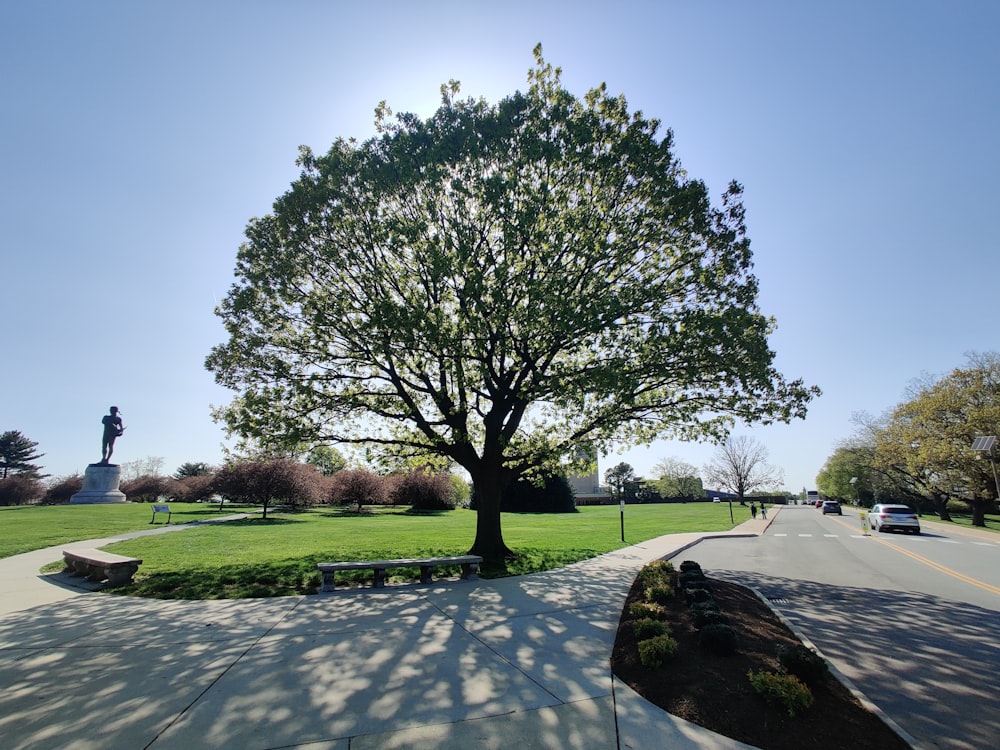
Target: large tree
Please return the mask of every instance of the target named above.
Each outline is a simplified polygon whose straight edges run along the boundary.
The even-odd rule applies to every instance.
[[[673,498],[681,497],[691,499],[704,497],[703,483],[697,468],[693,465],[675,457],[668,457],[660,460],[652,466],[652,473],[655,478],[653,484],[662,497]]]
[[[12,475],[22,474],[34,477],[39,477],[40,467],[33,463],[45,454],[35,452],[39,443],[30,439],[19,431],[9,430],[0,434],[0,479],[5,479]]]
[[[990,460],[970,449],[976,437],[986,435],[1000,436],[1000,357],[997,353],[975,354],[968,354],[968,364],[940,378],[926,378],[911,391],[910,398],[895,408],[877,433],[875,461],[906,478],[919,494],[933,502],[936,510],[946,519],[948,498],[965,501],[970,506],[974,525],[985,526],[985,513],[996,508],[998,491]]]
[[[625,462],[621,462],[605,471],[605,481],[611,490],[611,494],[617,498],[623,498],[627,485],[636,479],[634,468],[629,464]]]
[[[442,105],[429,120],[377,108],[378,135],[366,141],[337,140],[324,157],[300,149],[301,176],[266,216],[251,220],[237,258],[236,282],[219,310],[230,337],[206,359],[218,381],[239,394],[220,414],[234,433],[295,443],[322,441],[447,458],[470,472],[476,491],[479,519],[472,551],[496,561],[510,554],[501,532],[500,499],[503,486],[540,466],[553,467],[583,441],[603,450],[667,437],[720,438],[736,419],[767,422],[804,417],[807,403],[818,391],[777,373],[767,339],[774,322],[760,313],[739,185],[732,182],[715,208],[703,183],[688,177],[673,153],[673,135],[599,86],[581,100],[566,91],[538,47],[527,89],[495,103],[459,99],[457,82],[442,87]]]
[[[873,486],[877,478],[877,473],[872,467],[874,448],[859,441],[844,441],[826,461],[816,477],[816,485],[819,491],[824,497],[858,503],[870,507],[874,500]]]
[[[704,469],[706,479],[718,489],[736,494],[741,505],[745,503],[745,498],[749,493],[759,490],[779,487],[783,481],[783,473],[781,469],[768,463],[769,453],[766,447],[756,439],[745,436],[732,436],[718,447],[710,462]]]
[[[213,483],[216,491],[226,499],[263,505],[262,519],[266,520],[269,507],[275,502],[282,502],[294,507],[313,504],[321,500],[323,487],[320,480],[321,474],[313,467],[290,459],[277,458],[228,463],[217,472]]]

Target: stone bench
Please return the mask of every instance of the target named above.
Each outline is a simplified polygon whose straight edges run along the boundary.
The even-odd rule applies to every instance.
[[[86,576],[88,580],[96,582],[107,580],[110,586],[119,586],[131,583],[134,576],[143,560],[123,556],[96,549],[81,549],[63,550],[65,566],[64,572],[74,575]]]
[[[385,587],[386,571],[393,568],[416,567],[420,568],[420,583],[431,583],[431,572],[433,568],[445,565],[459,565],[461,569],[461,579],[466,580],[477,578],[479,565],[484,558],[476,555],[462,555],[447,557],[361,561],[332,562],[320,563],[316,566],[322,575],[321,593],[335,590],[335,573],[339,571],[358,570],[372,570],[374,574],[374,588]]]

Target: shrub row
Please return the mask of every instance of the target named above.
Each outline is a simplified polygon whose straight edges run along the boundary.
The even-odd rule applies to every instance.
[[[698,562],[687,560],[680,563],[679,583],[683,586],[685,599],[691,610],[694,626],[699,631],[698,644],[707,650],[720,655],[731,655],[737,651],[736,633],[712,596],[710,584]]]
[[[662,605],[668,602],[674,595],[674,584],[675,570],[670,562],[660,560],[645,566],[640,572],[638,578],[643,590],[644,601],[632,603],[629,609],[629,616],[634,619],[631,624],[637,641],[640,661],[647,669],[658,669],[675,654],[677,645],[665,620],[665,611]]]
[[[813,703],[813,696],[808,686],[794,675],[762,671],[757,672],[749,671],[748,676],[753,687],[769,704],[784,708],[792,717],[810,707]]]
[[[809,685],[816,685],[826,674],[828,670],[826,662],[817,654],[801,644],[779,646],[776,653],[781,672],[747,672],[753,688],[769,703],[784,709],[793,717],[809,708],[813,703],[813,696]]]
[[[793,717],[809,708],[814,701],[809,685],[815,685],[827,672],[826,662],[815,653],[800,644],[777,647],[777,657],[781,672],[747,672],[753,689],[770,704],[781,707]],[[717,654],[726,655],[736,653],[738,643],[736,634],[712,596],[710,585],[699,564],[693,561],[682,561],[678,580],[691,611],[694,625],[699,632],[699,645]]]

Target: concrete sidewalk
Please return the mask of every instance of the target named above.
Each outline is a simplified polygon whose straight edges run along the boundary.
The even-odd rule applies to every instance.
[[[757,535],[778,514],[776,507],[767,521],[756,519],[723,534],[680,534],[661,537],[557,570],[505,579],[398,586],[382,590],[349,590],[314,596],[254,600],[162,601],[86,593],[38,577],[38,567],[59,557],[60,546],[0,560],[0,731],[4,748],[36,748],[189,750],[195,748],[350,750],[401,748],[628,748],[731,749],[748,747],[677,718],[649,704],[611,674],[609,661],[624,600],[638,570],[652,560],[678,555],[705,537]],[[113,538],[63,546],[101,546]]]

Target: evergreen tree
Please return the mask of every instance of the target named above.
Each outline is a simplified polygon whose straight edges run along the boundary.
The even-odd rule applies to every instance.
[[[5,479],[12,475],[23,474],[34,477],[40,477],[40,467],[32,463],[45,454],[35,452],[38,443],[29,439],[19,431],[11,430],[0,434],[0,478]]]

